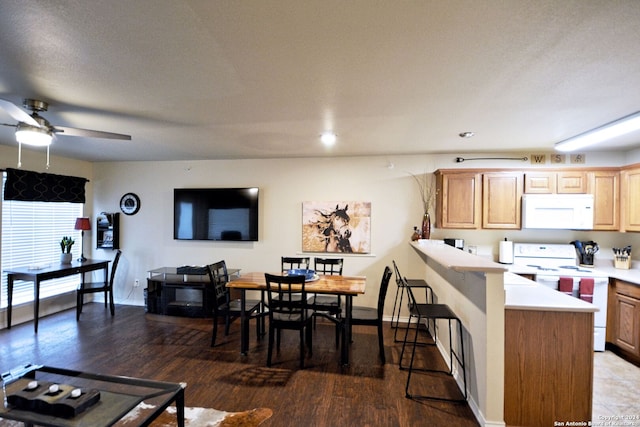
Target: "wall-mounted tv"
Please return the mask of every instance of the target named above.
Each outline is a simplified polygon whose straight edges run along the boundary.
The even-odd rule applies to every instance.
[[[259,188],[202,188],[174,189],[174,239],[181,240],[247,241],[258,241],[258,214]]]

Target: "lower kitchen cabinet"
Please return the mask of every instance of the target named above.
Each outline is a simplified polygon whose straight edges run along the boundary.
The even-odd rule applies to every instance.
[[[609,293],[607,328],[607,340],[609,344],[613,346],[613,350],[631,362],[640,365],[640,286],[615,278],[610,286]]]
[[[589,312],[542,311],[506,309],[505,314],[505,333],[504,420],[508,426],[553,426],[555,422],[568,420],[585,423],[591,420],[592,412],[593,372],[593,346],[594,314]]]

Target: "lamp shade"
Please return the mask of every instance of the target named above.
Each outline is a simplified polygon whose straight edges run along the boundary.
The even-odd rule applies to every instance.
[[[90,219],[87,217],[81,217],[76,219],[75,226],[75,230],[80,230],[84,231],[87,230],[91,230],[91,226]]]
[[[15,135],[17,141],[23,144],[40,147],[49,146],[52,141],[52,132],[45,128],[40,128],[23,123],[19,123],[16,130]]]

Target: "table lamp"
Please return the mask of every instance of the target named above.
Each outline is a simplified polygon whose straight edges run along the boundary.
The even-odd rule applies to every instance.
[[[84,247],[83,239],[85,230],[91,230],[91,225],[89,217],[81,217],[76,219],[75,226],[75,230],[81,230],[81,257],[77,261],[86,261],[83,251]]]

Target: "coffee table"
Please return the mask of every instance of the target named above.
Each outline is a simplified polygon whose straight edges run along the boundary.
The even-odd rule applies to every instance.
[[[185,383],[172,383],[128,377],[96,374],[46,366],[28,364],[2,374],[3,396],[3,403],[0,407],[0,418],[21,421],[27,426],[33,425],[59,427],[105,427],[114,425],[142,402],[146,403],[136,415],[137,426],[149,426],[172,402],[176,407],[178,427],[184,427],[184,393]],[[19,409],[7,403],[7,397],[24,389],[26,381],[71,385],[77,388],[99,390],[100,400],[82,412],[70,418],[65,418],[47,415],[24,409]]]

